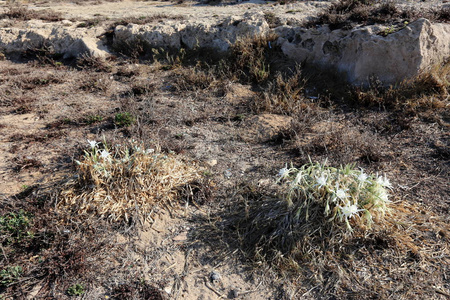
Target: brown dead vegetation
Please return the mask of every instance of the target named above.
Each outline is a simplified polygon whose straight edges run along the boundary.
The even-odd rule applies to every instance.
[[[328,24],[331,30],[342,29],[350,29],[357,25],[364,25],[383,24],[391,26],[394,31],[398,30],[405,26],[409,23],[420,18],[426,18],[435,22],[449,22],[449,7],[442,7],[422,10],[418,10],[413,8],[402,8],[393,1],[379,2],[367,0],[341,0],[333,4],[323,13],[318,16],[315,20],[310,21],[305,24],[306,27],[311,27]]]

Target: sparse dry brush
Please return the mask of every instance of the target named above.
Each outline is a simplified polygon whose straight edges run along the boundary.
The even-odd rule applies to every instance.
[[[424,71],[414,78],[404,80],[397,86],[384,87],[380,82],[373,79],[368,89],[352,88],[351,93],[354,100],[358,103],[366,105],[375,105],[402,110],[408,113],[415,113],[426,110],[433,109],[440,109],[445,107],[449,103],[450,87],[450,60],[436,65],[428,70]]]
[[[155,205],[162,203],[172,205],[177,197],[180,188],[192,181],[200,178],[200,168],[194,164],[183,161],[181,157],[171,154],[165,154],[156,149],[145,149],[142,145],[135,142],[127,145],[117,145],[111,148],[102,142],[101,150],[98,143],[90,141],[91,149],[87,151],[81,160],[77,162],[77,175],[64,186],[61,192],[58,207],[62,209],[68,209],[80,215],[93,214],[101,218],[113,221],[133,222],[149,220]]]

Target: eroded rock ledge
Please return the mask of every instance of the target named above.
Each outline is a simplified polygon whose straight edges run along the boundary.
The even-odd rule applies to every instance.
[[[285,25],[271,29],[265,18],[263,13],[229,17],[221,21],[183,21],[169,20],[156,24],[115,26],[112,46],[122,43],[132,45],[135,40],[139,39],[155,47],[186,48],[205,47],[224,52],[239,38],[268,34],[273,31],[279,36],[277,41],[286,55],[300,62],[308,62],[317,64],[327,68],[335,68],[346,74],[350,83],[359,84],[367,82],[370,76],[376,76],[384,83],[391,84],[416,75],[421,71],[450,57],[450,24],[433,24],[424,18],[406,25],[402,30],[382,36],[377,33],[385,29],[376,25],[356,28],[349,30],[330,30],[327,25],[312,29]],[[26,28],[0,28],[0,51],[9,54],[45,47],[68,58],[88,53],[95,56],[106,56],[110,54],[104,34],[106,28],[80,28],[68,21],[50,24],[35,20],[26,23]]]

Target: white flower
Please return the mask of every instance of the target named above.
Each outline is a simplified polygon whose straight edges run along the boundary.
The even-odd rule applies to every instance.
[[[326,185],[327,183],[327,177],[323,174],[318,178],[316,178],[316,181],[319,188],[320,188]]]
[[[361,171],[357,178],[360,183],[361,184],[365,184],[363,183],[367,182],[367,179],[370,177],[366,174],[361,170]]]
[[[95,140],[88,140],[90,139],[87,140],[91,148],[95,148],[98,144]]]
[[[289,174],[289,168],[288,170],[287,166],[279,170],[278,175],[280,178],[281,179],[287,177]]]
[[[147,149],[143,152],[146,154],[149,154],[154,152],[156,150],[152,149]]]
[[[346,193],[346,190],[342,189],[337,189],[335,193],[336,197],[342,200],[344,200],[350,196]]]
[[[100,158],[107,159],[109,159],[110,155],[110,153],[106,150],[102,150],[100,153]]]
[[[346,219],[351,218],[360,211],[364,210],[362,209],[358,209],[357,205],[354,204],[352,205],[347,204],[346,206],[342,207],[339,206],[340,209],[342,214]]]
[[[378,176],[376,180],[377,183],[386,188],[391,188],[392,186],[388,178],[384,175],[385,176]]]
[[[379,195],[377,195],[379,199],[386,203],[390,203],[391,202],[388,197],[389,197],[388,193],[385,191],[387,190],[381,189],[378,194]]]

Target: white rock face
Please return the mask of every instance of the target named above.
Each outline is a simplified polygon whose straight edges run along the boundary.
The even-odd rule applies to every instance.
[[[32,49],[37,49],[45,47],[54,52],[64,54],[64,58],[77,57],[86,53],[96,56],[105,57],[108,53],[107,49],[102,41],[97,38],[104,30],[103,28],[96,28],[90,29],[69,27],[63,23],[53,24],[44,23],[40,21],[33,20],[28,22],[25,29],[11,28],[0,28],[0,50],[8,54],[10,53],[23,52]]]
[[[386,84],[395,83],[407,78],[413,77],[423,70],[450,57],[450,24],[431,24],[427,19],[419,19],[400,30],[385,37],[378,35],[382,28],[375,26],[346,30],[340,30],[330,31],[327,26],[317,29],[309,30],[284,26],[275,29],[280,37],[278,41],[281,45],[283,52],[288,56],[296,60],[316,63],[325,67],[335,68],[347,75],[348,79],[351,83],[358,84],[366,83],[371,76],[376,76]]]
[[[279,35],[278,42],[286,55],[300,62],[316,63],[326,68],[335,68],[344,73],[350,82],[356,84],[365,84],[371,76],[377,77],[386,84],[391,84],[416,75],[421,71],[450,57],[450,24],[431,24],[427,19],[420,19],[385,37],[377,34],[384,29],[379,26],[371,26],[346,30],[330,31],[327,25],[316,29],[309,29],[284,25],[272,30]],[[226,52],[235,41],[240,38],[269,34],[271,30],[262,13],[247,13],[241,16],[232,16],[221,20],[211,19],[181,21],[167,20],[161,23],[142,25],[131,24],[126,26],[116,26],[114,33],[113,44],[124,43],[131,45],[139,38],[153,47],[188,48],[206,47],[221,52]],[[58,53],[62,53],[66,58],[79,56],[86,53],[102,57],[109,55],[109,51],[100,36],[106,29],[101,27],[89,28],[78,28],[70,22],[48,23],[34,20],[26,23],[25,28],[0,28],[0,52],[11,53],[45,47]]]
[[[242,17],[232,16],[219,23],[212,21],[189,21],[184,24],[169,22],[165,24],[151,25],[137,25],[131,24],[127,26],[117,26],[115,30],[114,44],[125,43],[132,44],[134,40],[139,39],[146,42],[153,47],[163,47],[178,48],[183,45],[190,49],[201,47],[217,49],[217,51],[224,52],[235,42],[237,38],[267,34],[269,31],[269,26],[262,13],[258,14],[246,14]]]

